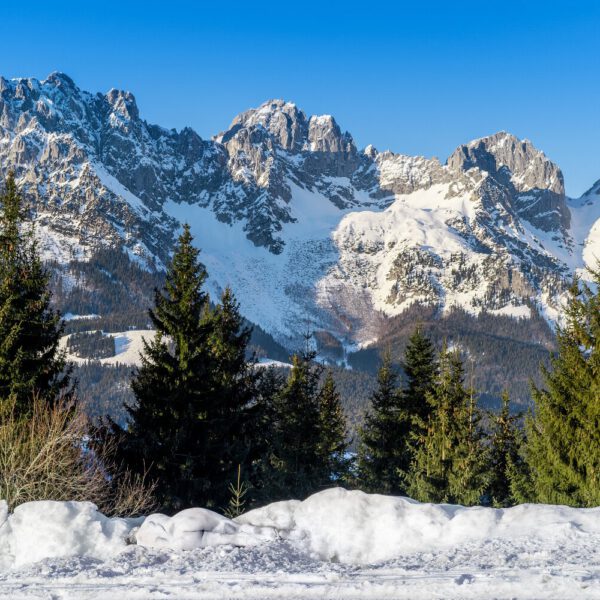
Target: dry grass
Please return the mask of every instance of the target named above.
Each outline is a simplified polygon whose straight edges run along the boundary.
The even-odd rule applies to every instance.
[[[132,516],[146,513],[154,508],[153,492],[154,486],[145,482],[146,478],[117,470],[111,462],[114,448],[106,444],[92,451],[87,447],[89,420],[73,402],[59,402],[52,406],[37,397],[33,402],[31,414],[26,419],[17,415],[14,402],[7,400],[0,402],[0,497],[6,500],[11,509],[22,503],[37,500],[67,500],[90,501],[96,504],[101,511],[110,515]],[[114,479],[108,474],[121,472]]]

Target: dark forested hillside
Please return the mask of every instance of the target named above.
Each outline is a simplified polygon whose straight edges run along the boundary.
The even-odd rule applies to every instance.
[[[164,273],[157,270],[149,271],[141,267],[123,251],[108,248],[97,251],[88,261],[75,260],[64,266],[50,262],[50,266],[57,275],[53,279],[53,295],[56,306],[63,314],[84,315],[98,315],[95,319],[69,320],[66,325],[66,333],[99,329],[106,331],[121,331],[133,328],[149,328],[148,307],[152,305],[154,298],[154,289],[161,286],[164,280]]]
[[[100,364],[97,360],[74,366],[73,375],[78,384],[78,398],[89,416],[96,420],[109,414],[118,423],[124,424],[126,420],[126,412],[124,408],[124,403],[133,403],[133,395],[130,388],[130,381],[132,370],[131,366],[121,365],[112,366]]]
[[[440,347],[444,339],[449,345],[460,347],[470,379],[472,370],[474,384],[484,405],[498,405],[502,391],[508,390],[514,402],[525,407],[531,402],[530,381],[539,382],[540,364],[547,364],[550,354],[555,346],[554,334],[544,319],[535,310],[531,319],[517,319],[510,317],[492,315],[483,311],[477,318],[460,309],[454,309],[444,316],[438,315],[435,307],[415,306],[401,315],[385,320],[378,344],[348,356],[348,362],[354,368],[374,374],[379,366],[381,351],[390,348],[394,362],[399,362],[409,337],[417,324],[421,325],[424,332]]]

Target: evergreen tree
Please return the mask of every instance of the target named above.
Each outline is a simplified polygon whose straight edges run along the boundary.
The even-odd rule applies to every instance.
[[[430,412],[426,422],[422,423],[416,432],[416,450],[410,475],[409,496],[424,502],[475,504],[479,501],[485,486],[485,452],[482,441],[482,434],[479,424],[480,416],[474,400],[473,392],[465,388],[463,383],[464,373],[463,365],[457,352],[450,352],[445,346],[440,355],[439,375],[433,391],[428,394]]]
[[[136,404],[127,408],[130,419],[127,429],[121,432],[112,424],[120,439],[120,450],[124,465],[136,472],[147,472],[149,477],[157,481],[157,496],[164,509],[180,509],[193,504],[222,510],[229,500],[228,486],[234,479],[239,465],[243,472],[248,468],[244,414],[252,398],[253,377],[244,361],[248,332],[241,328],[237,305],[229,292],[224,293],[223,304],[211,313],[208,295],[201,290],[207,275],[204,267],[199,261],[199,251],[193,247],[190,230],[186,224],[177,245],[166,279],[164,290],[156,290],[155,307],[149,315],[157,331],[154,340],[145,343],[141,366],[131,382]]]
[[[496,507],[506,507],[514,505],[517,500],[514,496],[512,485],[522,464],[520,453],[522,438],[518,425],[522,415],[510,415],[510,399],[506,390],[502,395],[502,406],[498,413],[490,415],[490,434],[489,467],[490,473],[489,494],[492,505]]]
[[[258,459],[253,461],[249,478],[251,483],[248,501],[249,505],[270,503],[276,496],[279,500],[281,492],[279,484],[281,477],[278,456],[278,433],[279,429],[278,420],[279,398],[286,383],[286,377],[282,374],[281,370],[274,367],[269,367],[261,370],[260,377],[257,383],[256,408],[256,418],[253,422],[257,428],[256,442]]]
[[[407,451],[407,439],[411,424],[410,416],[403,408],[401,395],[397,386],[398,375],[392,365],[390,352],[386,352],[383,358],[383,362],[378,372],[378,386],[371,398],[371,407],[365,418],[365,422],[360,431],[360,441],[358,453],[358,475],[360,485],[369,492],[399,495],[405,492],[405,474]]]
[[[281,499],[298,498],[302,499],[317,491],[323,486],[324,474],[324,467],[319,451],[321,444],[321,432],[319,388],[319,381],[322,369],[314,363],[315,353],[307,349],[303,353],[293,356],[291,371],[284,386],[274,400],[272,429],[273,441],[270,462],[271,471],[270,484],[267,494],[271,501]]]
[[[330,482],[340,485],[348,481],[350,466],[350,462],[346,455],[348,447],[348,435],[346,421],[341,401],[341,397],[336,388],[331,371],[328,371],[324,382],[319,393],[319,416],[320,438],[318,449],[318,453],[324,468],[324,480],[322,484],[326,485]]]
[[[598,269],[593,274],[596,291],[575,280],[571,288],[563,326],[557,329],[558,352],[551,360],[551,369],[542,368],[544,389],[533,387],[534,415],[526,420],[527,443],[526,456],[532,479],[532,491],[534,499],[539,502],[563,504],[575,506],[597,506],[600,502],[600,274]]]
[[[406,381],[402,393],[403,404],[406,411],[412,416],[426,423],[429,414],[430,406],[427,400],[428,394],[432,392],[437,372],[436,352],[432,342],[422,333],[421,328],[417,327],[409,339],[402,365]]]
[[[488,451],[485,443],[485,434],[481,426],[482,414],[476,403],[476,396],[475,391],[471,385],[467,391],[467,398],[460,408],[456,415],[456,425],[457,433],[455,445],[452,449],[452,465],[449,473],[448,484],[448,492],[452,502],[468,506],[480,504],[484,493],[489,483],[489,464]],[[455,358],[461,363],[457,353]]]
[[[33,228],[25,230],[25,209],[13,175],[9,174],[3,192],[0,196],[0,398],[13,398],[20,413],[27,414],[31,408],[34,394],[53,403],[59,396],[69,396],[73,393],[70,384],[70,370],[66,364],[65,352],[59,350],[59,341],[63,331],[63,325],[59,313],[51,308],[51,294],[49,290],[50,274],[43,266],[35,241]]]
[[[211,330],[209,345],[213,362],[212,369],[214,392],[217,401],[213,421],[214,432],[220,439],[220,447],[216,451],[222,467],[222,477],[212,483],[212,493],[218,498],[223,498],[231,485],[240,469],[244,477],[249,480],[251,473],[251,465],[260,458],[263,448],[261,441],[265,434],[259,427],[259,409],[256,403],[257,387],[262,372],[256,368],[254,357],[248,357],[247,352],[252,332],[251,328],[244,325],[244,320],[239,311],[239,304],[235,299],[230,288],[226,288],[219,303],[214,310],[205,312],[205,322],[209,323]]]

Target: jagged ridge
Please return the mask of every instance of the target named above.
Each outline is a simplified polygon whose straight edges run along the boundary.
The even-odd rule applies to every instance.
[[[228,129],[211,140],[203,140],[192,129],[168,130],[142,120],[132,93],[115,90],[96,95],[80,90],[68,76],[56,72],[45,79],[0,80],[0,158],[3,172],[14,169],[31,202],[45,256],[66,265],[73,259],[89,256],[102,246],[121,247],[147,268],[163,268],[182,220],[191,221],[210,273],[213,292],[231,283],[247,316],[288,345],[311,323],[314,328],[331,332],[350,348],[377,339],[383,315],[398,314],[415,302],[437,305],[442,311],[456,305],[474,313],[483,310],[526,317],[535,305],[550,319],[556,319],[568,277],[594,260],[600,211],[595,188],[576,202],[566,198],[561,170],[530,143],[503,132],[459,146],[444,165],[437,160],[378,151],[371,146],[361,151],[330,115],[308,117],[292,103],[273,99],[236,117]]]

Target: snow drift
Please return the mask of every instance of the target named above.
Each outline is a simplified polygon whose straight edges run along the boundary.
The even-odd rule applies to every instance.
[[[600,508],[580,509],[558,506],[526,504],[506,509],[495,509],[484,507],[464,507],[456,505],[420,503],[408,498],[378,495],[336,488],[317,493],[302,502],[294,501],[279,502],[248,512],[235,520],[239,523],[278,529],[280,534],[321,560],[365,564],[390,560],[402,555],[458,546],[473,542],[498,539],[537,538],[550,541],[600,533]]]
[[[390,560],[406,555],[462,546],[483,541],[529,539],[539,540],[546,546],[600,536],[600,508],[582,509],[544,505],[523,505],[507,509],[426,504],[406,498],[375,495],[335,488],[318,493],[301,502],[294,500],[274,503],[252,511],[232,520],[202,508],[187,509],[171,517],[159,514],[151,515],[144,520],[108,518],[98,512],[94,504],[83,502],[30,502],[17,507],[9,516],[5,502],[0,502],[0,566],[5,569],[51,558],[86,556],[101,560],[113,558],[133,543],[146,548],[184,551],[217,546],[291,545],[301,555],[324,561],[364,565]]]
[[[139,529],[135,533],[135,540],[138,545],[154,548],[168,548],[174,550],[187,550],[222,545],[247,546],[256,545],[276,538],[276,531],[272,528],[262,528],[249,525],[239,524],[210,510],[199,508],[191,508],[182,511],[171,517],[161,514],[155,514],[147,517]]]
[[[13,513],[8,515],[6,501],[0,501],[0,567],[15,567],[49,558],[57,558],[77,556],[87,556],[102,560],[107,559],[123,551],[127,545],[127,536],[136,521],[131,519],[109,518],[99,513],[95,505],[88,502],[69,502],[47,501],[29,502],[16,507]]]

